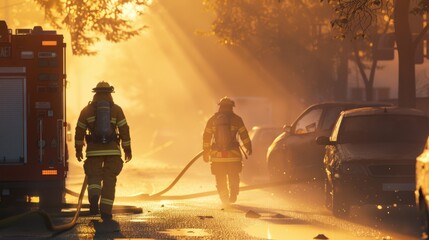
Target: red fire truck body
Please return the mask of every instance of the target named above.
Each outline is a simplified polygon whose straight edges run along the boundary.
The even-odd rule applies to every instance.
[[[53,31],[44,31],[40,26],[32,29],[16,29],[14,35],[4,21],[0,21],[0,204],[7,204],[13,202],[27,202],[37,196],[41,205],[51,206],[61,204],[64,199],[65,181],[68,169],[65,133],[66,123],[65,116],[65,88],[66,84],[65,63],[65,44],[62,36]]]

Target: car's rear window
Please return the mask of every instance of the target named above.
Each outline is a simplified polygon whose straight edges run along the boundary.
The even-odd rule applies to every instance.
[[[322,129],[325,130],[332,130],[341,112],[341,111],[355,108],[359,108],[371,106],[373,105],[367,105],[363,104],[361,105],[352,105],[336,106],[326,109],[326,111],[323,124],[322,125]]]
[[[341,124],[338,137],[338,143],[359,143],[388,142],[425,142],[429,129],[429,121],[427,117],[422,116],[400,115],[372,115],[368,116],[357,116],[344,118]]]
[[[344,107],[339,106],[337,107],[328,108],[326,111],[323,124],[322,125],[322,129],[325,130],[331,130],[335,124],[335,123],[339,116],[342,110],[343,112],[344,108]]]

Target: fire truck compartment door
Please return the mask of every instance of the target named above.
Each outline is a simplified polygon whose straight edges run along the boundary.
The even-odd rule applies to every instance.
[[[22,164],[26,162],[26,130],[25,91],[26,93],[25,84],[25,77],[0,77],[0,164]]]

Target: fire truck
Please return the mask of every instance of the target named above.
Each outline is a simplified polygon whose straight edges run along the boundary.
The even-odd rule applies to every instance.
[[[66,47],[63,36],[52,30],[48,31],[39,26],[28,29],[15,29],[15,33],[9,29],[5,21],[0,21],[0,206],[10,205],[14,203],[38,203],[41,208],[57,208],[64,202],[65,182],[68,170],[66,140],[65,88],[66,84],[65,51]]]

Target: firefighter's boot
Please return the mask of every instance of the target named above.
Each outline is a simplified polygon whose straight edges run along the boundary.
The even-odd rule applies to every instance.
[[[239,185],[240,181],[239,176],[238,174],[230,174],[229,176],[228,174],[228,179],[229,187],[230,191],[229,198],[230,203],[235,203],[237,200],[237,196],[239,193]]]
[[[217,189],[220,199],[221,200],[223,204],[229,204],[228,190],[226,189],[220,188],[217,186],[216,185]]]
[[[90,213],[91,215],[95,215],[99,214],[99,200],[100,196],[98,195],[94,195],[90,197],[89,196],[90,209]]]
[[[237,202],[237,195],[239,194],[235,193],[231,193],[231,195],[229,197],[229,201],[230,203],[234,203]]]
[[[229,193],[227,185],[227,178],[226,174],[217,174],[219,175],[215,175],[216,181],[216,185],[217,191],[221,200],[223,204],[229,204]]]
[[[237,200],[237,194],[234,194],[232,192],[229,198],[229,202],[231,203],[235,203]]]
[[[106,212],[101,211],[101,219],[104,221],[112,221],[112,214],[104,213]]]
[[[104,221],[108,220],[112,220],[112,216],[113,200],[112,200],[105,198],[102,197],[100,201],[100,209],[101,217]]]

